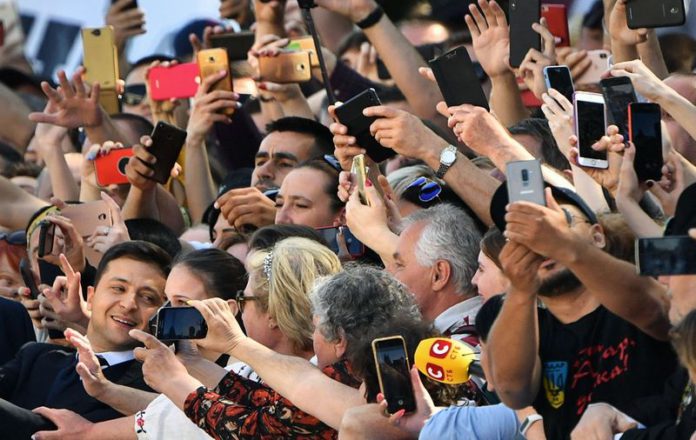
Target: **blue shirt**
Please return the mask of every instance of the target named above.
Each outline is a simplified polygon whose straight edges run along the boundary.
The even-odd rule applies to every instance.
[[[472,439],[495,440],[507,440],[514,439],[518,433],[519,425],[515,412],[511,409],[502,404],[488,406],[467,406],[459,407],[453,406],[439,412],[429,419],[421,431],[419,440],[439,439]]]

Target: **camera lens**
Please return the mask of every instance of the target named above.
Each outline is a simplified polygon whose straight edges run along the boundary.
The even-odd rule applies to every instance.
[[[529,174],[527,169],[521,171],[522,181],[524,182],[528,182],[529,178]]]
[[[129,157],[122,157],[118,162],[117,166],[118,170],[122,175],[126,175],[126,166],[129,160]]]
[[[91,31],[94,36],[100,36],[101,34],[101,33],[100,29],[95,29]]]

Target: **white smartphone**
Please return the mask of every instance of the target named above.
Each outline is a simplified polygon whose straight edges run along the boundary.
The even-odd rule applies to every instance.
[[[598,141],[605,135],[606,131],[605,100],[601,94],[585,92],[576,92],[574,95],[574,106],[575,132],[578,139],[578,146],[579,152],[578,163],[582,166],[605,169],[608,168],[607,156],[606,152],[599,152],[593,149],[592,145]]]

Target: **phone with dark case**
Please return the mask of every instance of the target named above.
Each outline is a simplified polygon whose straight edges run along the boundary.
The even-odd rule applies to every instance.
[[[107,154],[97,157],[94,162],[96,179],[98,184],[103,187],[113,184],[124,184],[129,183],[126,173],[126,167],[133,152],[132,147],[118,149],[112,149]]]
[[[39,238],[38,257],[41,258],[52,253],[54,244],[55,236],[55,224],[46,220],[40,221],[39,232]]]
[[[634,163],[634,167],[639,181],[643,182],[649,180],[659,181],[662,176],[663,157],[662,150],[661,110],[659,105],[650,103],[631,103],[629,107],[628,117],[629,121],[629,137],[635,146],[636,151]]]
[[[632,82],[629,77],[613,77],[603,79],[599,82],[601,87],[607,109],[607,123],[615,125],[619,128],[620,134],[624,135],[624,139],[628,139],[628,109],[629,105],[638,101]]]
[[[133,9],[137,8],[138,6],[137,0],[132,0],[124,9],[124,10]],[[111,3],[112,5],[118,2],[120,0],[111,0]]]
[[[230,61],[242,61],[247,60],[247,56],[248,52],[254,44],[255,38],[254,32],[246,31],[242,32],[238,32],[217,34],[211,35],[210,40],[212,48],[221,48],[226,50]]]
[[[170,124],[160,121],[151,134],[152,144],[147,151],[157,158],[157,162],[152,167],[155,173],[151,178],[159,183],[163,184],[168,181],[173,167],[182,149],[186,139],[187,134],[185,130],[180,129]]]
[[[560,4],[542,4],[541,9],[541,16],[546,18],[548,29],[555,38],[556,47],[565,47],[570,46],[570,35],[567,14],[567,9],[566,5]]]
[[[696,241],[688,236],[667,236],[669,237],[651,238],[642,238],[635,241],[635,258],[639,275],[646,276],[654,276],[689,275],[696,274]]]
[[[465,104],[469,104],[489,109],[488,102],[467,50],[464,46],[460,46],[428,62],[429,63],[445,101],[448,106],[455,106]]]
[[[541,4],[540,0],[510,0],[509,5],[510,37],[510,55],[509,62],[512,67],[519,67],[529,50],[533,48],[541,51],[541,36],[532,29],[532,24],[540,22],[541,14]]]
[[[552,88],[559,92],[571,103],[573,102],[574,87],[573,82],[569,68],[566,66],[548,66],[543,69],[544,77],[547,87],[548,88]]]
[[[544,184],[540,160],[513,161],[506,164],[506,181],[509,203],[520,201],[525,201],[544,206],[546,206],[544,190]]]
[[[340,106],[336,107],[335,112],[337,119],[344,125],[348,126],[348,134],[355,137],[358,145],[366,150],[369,157],[376,162],[381,162],[392,157],[397,154],[394,150],[384,147],[370,134],[370,126],[377,118],[364,116],[362,112],[365,108],[382,105],[374,89],[369,88],[350,99]]]
[[[684,25],[686,18],[685,8],[683,0],[629,0],[626,5],[626,17],[629,29],[651,28],[679,26]]]
[[[160,340],[171,341],[185,339],[202,339],[206,337],[208,329],[205,319],[199,311],[193,307],[163,307],[158,310],[156,322],[156,338]]]
[[[331,227],[317,228],[316,230],[324,239],[328,243],[329,247],[334,253],[338,255],[340,250],[338,240],[339,231],[341,231],[349,253],[352,258],[361,258],[365,253],[365,245],[355,237],[347,226],[341,226],[339,227]]]
[[[22,258],[19,265],[20,271],[23,281],[25,285],[30,291],[30,295],[31,299],[37,299],[40,293],[36,283],[35,279],[29,260],[25,258]]]
[[[402,409],[408,413],[416,410],[414,393],[410,378],[410,367],[404,339],[400,336],[392,336],[372,340],[372,347],[377,375],[381,391],[388,404],[388,411],[391,415]]]

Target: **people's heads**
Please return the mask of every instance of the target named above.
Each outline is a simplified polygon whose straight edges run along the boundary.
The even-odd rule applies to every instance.
[[[289,172],[283,181],[276,199],[276,224],[297,224],[309,226],[314,228],[333,225],[336,220],[341,216],[344,205],[338,197],[336,189],[338,182],[339,171],[322,159],[315,159],[301,164]]]
[[[88,290],[87,308],[92,313],[86,334],[95,351],[122,351],[135,347],[138,343],[129,336],[128,332],[133,329],[147,330],[149,319],[165,301],[164,289],[171,262],[170,256],[160,248],[153,244],[141,241],[128,241],[112,247],[104,255],[98,266],[95,278],[95,287]]]
[[[669,73],[691,73],[696,59],[696,39],[685,33],[670,33],[659,36],[659,43],[665,62],[667,69]]]
[[[597,0],[583,17],[580,38],[576,48],[583,50],[598,50],[604,48],[604,32],[603,28],[604,10],[604,6],[602,0]]]
[[[493,296],[506,292],[509,286],[509,281],[503,272],[499,257],[501,251],[505,244],[505,238],[501,232],[493,225],[484,235],[480,243],[480,251],[478,255],[478,268],[472,280],[477,289],[479,294],[486,300]]]
[[[127,113],[124,112],[113,115],[111,117],[119,131],[125,138],[124,141],[125,145],[132,145],[140,142],[140,137],[151,134],[154,128],[153,124],[146,118],[137,114]]]
[[[688,370],[690,379],[692,382],[696,381],[696,310],[692,310],[676,325],[670,333],[672,344],[677,354],[682,365]]]
[[[288,238],[277,243],[270,249],[252,252],[247,258],[248,282],[243,292],[243,296],[238,297],[238,303],[248,336],[276,351],[284,350],[288,354],[304,354],[312,351],[312,339],[313,327],[309,294],[318,278],[332,275],[341,270],[341,264],[337,257],[330,249],[306,238]]]
[[[123,95],[123,112],[135,114],[139,115],[151,121],[152,116],[149,99],[146,88],[146,72],[151,63],[155,61],[172,61],[172,58],[164,55],[154,55],[140,59],[134,63],[125,78],[125,89]]]
[[[26,231],[20,230],[18,231],[0,232],[0,295],[5,296],[11,299],[15,299],[18,288],[24,284],[23,283],[19,267],[21,259],[27,257],[26,244]]]
[[[559,171],[570,170],[570,165],[568,161],[559,150],[548,123],[545,119],[529,118],[518,123],[509,128],[509,130],[515,140],[522,144],[528,152],[538,159]]]
[[[262,141],[255,159],[255,166],[250,184],[264,191],[268,189],[280,187],[286,175],[299,163],[315,158],[320,158],[325,154],[332,154],[334,148],[332,135],[327,127],[313,120],[299,117],[285,117],[275,121],[268,126],[267,134]]]
[[[167,279],[165,290],[168,299],[173,306],[184,306],[188,300],[202,300],[215,297],[227,300],[235,299],[236,292],[243,289],[246,283],[246,272],[244,267],[238,259],[219,249],[211,248],[194,251],[180,255],[174,260],[171,271]]]
[[[220,239],[215,241],[214,247],[225,251],[243,263],[245,263],[247,255],[249,251],[248,240],[247,236],[236,231],[223,234]]]
[[[394,276],[406,285],[414,296],[425,318],[432,320],[449,307],[477,294],[471,282],[478,266],[477,258],[481,236],[477,230],[473,220],[461,210],[449,204],[441,204],[428,209],[416,212],[404,220],[395,255]]]
[[[696,163],[696,141],[686,130],[683,126],[676,121],[667,113],[663,111],[663,121],[673,147],[676,150],[692,163]],[[676,73],[665,79],[665,84],[670,87],[693,104],[696,105],[696,74],[690,73]]]
[[[271,248],[278,242],[287,238],[296,237],[301,237],[311,240],[328,247],[328,243],[323,238],[315,229],[308,226],[292,224],[277,224],[263,227],[255,231],[251,236],[249,240],[249,250],[262,250]]]
[[[181,245],[175,233],[166,225],[156,220],[147,218],[136,218],[125,220],[125,224],[128,230],[129,235],[132,240],[140,240],[155,244],[165,251],[173,259],[181,250]]]
[[[311,296],[315,327],[313,341],[319,367],[324,367],[350,356],[359,345],[358,341],[370,329],[379,324],[391,321],[397,318],[417,320],[421,317],[418,308],[406,287],[386,272],[369,266],[351,266],[335,275],[318,281]]]

